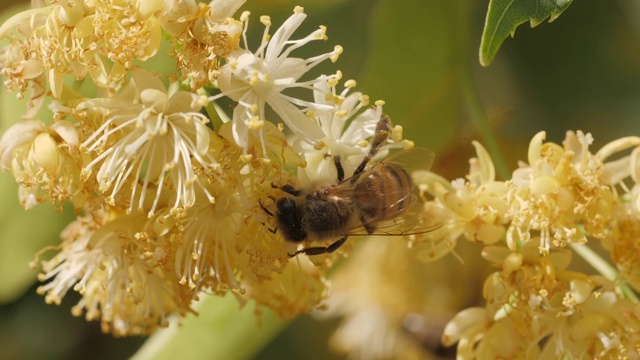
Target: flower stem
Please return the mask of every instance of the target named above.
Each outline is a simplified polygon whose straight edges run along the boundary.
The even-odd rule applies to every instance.
[[[583,244],[571,244],[572,249],[586,261],[603,276],[612,281],[621,280],[618,272],[611,264],[606,261],[589,247]],[[624,282],[619,282],[617,289],[622,296],[631,300],[636,303],[637,303],[639,299],[633,290]]]

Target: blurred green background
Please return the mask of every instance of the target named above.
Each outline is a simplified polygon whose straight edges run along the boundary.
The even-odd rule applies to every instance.
[[[566,131],[579,129],[593,134],[595,150],[617,137],[638,134],[640,114],[640,7],[632,0],[589,2],[577,1],[557,20],[532,29],[526,24],[517,29],[515,39],[507,39],[491,66],[483,69],[478,62],[478,48],[488,1],[452,0],[391,0],[249,1],[243,9],[253,11],[249,27],[254,47],[262,31],[257,15],[272,15],[273,31],[288,17],[295,5],[303,5],[308,17],[298,35],[303,36],[322,24],[328,27],[329,42],[300,49],[299,56],[318,53],[339,44],[346,49],[336,64],[323,64],[315,73],[332,73],[339,68],[347,79],[352,78],[358,81],[357,89],[386,102],[385,110],[396,123],[404,126],[406,137],[438,153],[434,170],[452,179],[465,176],[468,166],[468,158],[473,155],[471,140],[489,141],[481,126],[488,128],[507,167],[513,171],[519,159],[526,160],[526,149],[531,138],[537,131],[546,130],[548,141],[561,142]],[[72,317],[69,310],[78,300],[76,294],[69,293],[61,306],[45,305],[44,299],[36,294],[36,272],[27,267],[34,253],[43,246],[59,242],[58,233],[73,216],[69,211],[61,215],[45,204],[27,213],[18,204],[15,183],[11,175],[2,173],[0,179],[0,359],[120,359],[129,357],[144,342],[144,338],[115,339],[100,332],[99,324]],[[341,359],[328,350],[327,340],[338,321],[320,322],[306,315],[294,321],[255,355],[255,359]],[[14,94],[1,93],[0,128],[4,130],[17,120],[21,109],[15,106]],[[452,286],[474,286],[452,274],[448,274]],[[8,10],[12,2],[5,1],[0,4],[4,19],[19,8]],[[458,261],[450,256],[440,261]],[[216,329],[211,329],[211,336],[216,337]]]

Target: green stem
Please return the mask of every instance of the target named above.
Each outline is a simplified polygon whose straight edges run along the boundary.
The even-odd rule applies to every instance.
[[[480,136],[482,143],[492,157],[499,179],[509,179],[511,175],[505,160],[499,149],[497,140],[494,133],[489,126],[485,110],[478,95],[476,87],[468,71],[462,71],[462,83],[465,93],[465,97],[468,103],[471,117]]]
[[[620,280],[620,276],[618,272],[614,267],[586,245],[582,244],[571,244],[572,249],[586,261],[603,276],[612,281]],[[625,297],[637,303],[639,299],[633,290],[629,288],[628,284],[623,281],[617,286],[619,292]]]
[[[268,309],[264,310],[260,319],[261,326],[258,326],[258,319],[252,310],[253,304],[240,309],[237,299],[229,293],[224,297],[202,294],[202,298],[195,306],[198,316],[190,315],[181,321],[181,325],[173,324],[168,328],[159,330],[152,336],[145,343],[131,359],[138,360],[203,359],[253,359],[259,351],[285,328],[289,321],[281,318]]]

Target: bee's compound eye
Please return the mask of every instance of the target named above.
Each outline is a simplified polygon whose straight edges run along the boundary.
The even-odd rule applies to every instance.
[[[276,205],[278,213],[283,214],[292,213],[290,212],[295,212],[296,206],[296,204],[294,200],[288,197],[283,197],[277,201]]]

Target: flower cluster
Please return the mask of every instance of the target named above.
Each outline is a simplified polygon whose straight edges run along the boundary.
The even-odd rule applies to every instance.
[[[314,182],[336,182],[337,174],[331,157],[342,153],[345,172],[351,172],[368,152],[368,145],[382,114],[382,101],[371,107],[367,96],[353,90],[356,81],[348,80],[341,86],[342,72],[311,78],[306,74],[318,64],[339,59],[341,46],[308,58],[295,57],[295,50],[313,42],[327,40],[325,26],[297,39],[294,34],[306,17],[302,7],[296,7],[292,15],[272,34],[270,17],[259,17],[265,28],[256,51],[248,45],[249,12],[235,15],[245,0],[213,0],[208,4],[185,1],[83,1],[51,0],[46,5],[15,15],[0,28],[0,36],[11,41],[0,53],[1,70],[7,88],[29,99],[28,111],[0,139],[0,169],[12,172],[19,186],[20,201],[27,210],[47,201],[60,209],[64,203],[71,203],[79,217],[62,232],[62,244],[45,249],[58,251],[49,260],[37,261],[42,267],[40,292],[48,303],[59,303],[70,289],[83,295],[72,313],[101,321],[103,330],[117,335],[147,334],[166,324],[168,315],[190,313],[192,304],[203,291],[220,296],[232,292],[244,304],[248,299],[288,317],[311,310],[327,297],[328,285],[322,266],[316,267],[304,254],[291,259],[299,244],[286,242],[274,228],[272,199],[284,196],[281,186],[298,187]],[[401,127],[395,127],[380,149],[382,154],[391,148],[411,147],[413,143],[402,139]],[[175,63],[172,72],[150,72],[146,64],[152,59]],[[236,104],[231,114],[225,114],[217,102],[223,98]],[[42,104],[49,102],[49,117]]]
[[[460,237],[481,245],[481,256],[493,270],[483,279],[482,292],[485,306],[474,306],[458,312],[441,331],[443,345],[456,345],[459,359],[512,358],[633,358],[640,356],[640,304],[631,287],[640,291],[640,265],[638,238],[640,226],[638,174],[639,137],[627,137],[611,142],[595,153],[590,152],[591,134],[568,132],[562,144],[544,142],[545,132],[537,133],[530,142],[527,163],[521,163],[508,181],[496,181],[492,159],[479,143],[473,142],[478,156],[470,161],[471,167],[466,179],[448,181],[435,173],[423,171],[416,173],[415,179],[425,199],[425,208],[438,208],[446,221],[438,231],[412,237],[412,243],[421,259],[431,261],[450,253]],[[429,311],[418,307],[415,303],[432,304],[431,293],[420,294],[422,301],[407,296],[398,304],[389,304],[382,295],[363,296],[369,306],[362,304],[362,295],[372,292],[338,286],[343,277],[350,277],[348,284],[358,284],[371,278],[370,259],[351,265],[360,271],[336,275],[333,299],[349,298],[335,304],[334,312],[347,315],[343,326],[357,327],[353,323],[358,316],[360,328],[364,325],[364,310],[379,305],[377,316],[395,324],[377,331],[397,340],[380,348],[369,347],[371,340],[343,334],[341,348],[356,351],[366,348],[377,351],[366,358],[406,357],[415,345],[399,335],[399,320],[413,311],[428,317]],[[618,270],[604,270],[585,243],[596,240],[608,251]],[[570,269],[575,252],[587,258],[606,276],[590,275]],[[412,270],[399,277],[414,284],[405,293],[414,294],[427,279],[424,270],[420,278],[411,278]],[[386,290],[399,285],[398,276],[390,279],[379,274],[375,288]],[[452,303],[444,311],[454,312],[469,304]],[[357,310],[344,305],[355,302],[361,304]],[[468,247],[457,246],[456,251],[467,251]],[[465,284],[473,284],[473,280],[467,276]],[[441,296],[448,294],[439,289]]]

